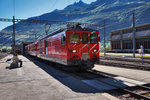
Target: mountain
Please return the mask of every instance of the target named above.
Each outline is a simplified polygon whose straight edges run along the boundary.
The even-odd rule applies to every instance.
[[[82,0],[80,0],[80,1],[71,5],[69,5],[65,8],[61,10],[57,10],[57,9],[49,13],[44,14],[39,16],[29,18],[27,19],[40,20],[59,21],[81,22],[84,23],[94,23],[98,24],[103,25],[105,19],[106,25],[107,36],[106,37],[109,41],[110,31],[117,29],[128,27],[131,27],[132,23],[132,14],[134,11],[136,18],[136,25],[150,23],[150,0],[98,0],[89,4],[82,2]],[[45,27],[44,25],[40,24],[28,23],[24,23],[20,22],[16,24],[16,35],[17,33],[24,34],[30,34],[35,33],[40,36],[40,35],[44,33]],[[16,36],[16,39],[19,41],[23,41],[21,40],[28,41],[33,41],[34,39],[34,37],[30,36]],[[54,31],[55,30],[60,29],[61,27],[65,27],[62,25],[60,26],[56,25],[52,25],[50,28],[50,33]],[[2,32],[12,33],[12,26],[9,26],[2,30]],[[96,28],[100,32],[101,40],[103,40],[103,28],[92,27],[92,28]],[[4,37],[0,37],[0,43],[4,42],[3,41],[2,38]],[[6,37],[5,38],[9,40],[10,38],[10,36]],[[45,35],[42,35],[40,38]]]
[[[69,10],[75,8],[83,6],[82,7],[89,5],[85,3],[81,0],[80,1],[76,3],[76,2],[73,4],[68,6],[63,10]]]

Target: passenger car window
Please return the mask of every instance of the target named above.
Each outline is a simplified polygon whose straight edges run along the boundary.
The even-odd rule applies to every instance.
[[[80,42],[80,33],[69,33],[69,43],[72,44],[79,44]]]
[[[65,45],[66,43],[66,34],[62,34],[61,40],[61,44]]]
[[[95,44],[98,43],[98,34],[90,34],[90,42],[91,44]]]

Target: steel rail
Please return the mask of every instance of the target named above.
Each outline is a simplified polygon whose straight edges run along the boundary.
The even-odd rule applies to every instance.
[[[105,82],[101,80],[97,80],[100,81],[111,86],[126,92],[130,93],[130,94],[140,98],[144,98],[144,100],[150,100],[150,97],[146,96],[136,93],[133,92],[127,89],[124,89],[119,87],[115,85],[113,85],[109,83]],[[138,85],[134,83],[126,81],[124,81],[135,85],[138,87],[144,88],[145,89],[150,90],[150,87]],[[102,71],[102,75],[103,75],[106,77],[113,78],[114,76],[118,76],[116,75],[104,73]],[[93,72],[93,74],[97,74],[100,75],[101,72],[94,70],[90,70],[92,71],[87,71],[91,73]],[[98,73],[98,72],[99,72],[100,73]],[[105,74],[106,75],[104,75],[104,74]],[[119,79],[118,78],[118,80],[119,80]]]
[[[122,89],[122,90],[127,92],[130,93],[130,94],[136,96],[134,97],[144,98],[144,100],[150,100],[150,97],[136,93],[133,92],[127,89]]]

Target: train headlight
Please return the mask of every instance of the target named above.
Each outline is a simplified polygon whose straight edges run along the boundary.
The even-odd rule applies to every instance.
[[[96,48],[95,50],[94,48],[94,52],[97,52]]]
[[[78,52],[76,50],[72,50],[73,54],[74,53]]]

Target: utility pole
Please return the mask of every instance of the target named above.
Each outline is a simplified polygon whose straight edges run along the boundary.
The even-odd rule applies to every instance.
[[[13,29],[12,40],[12,44],[13,56],[15,53],[15,16],[13,16]]]
[[[106,49],[105,40],[106,30],[106,26],[105,28],[106,25],[104,20],[104,56],[106,56]]]
[[[135,14],[133,12],[133,24],[132,28],[133,34],[133,56],[135,59],[135,35],[136,31],[135,26]]]

